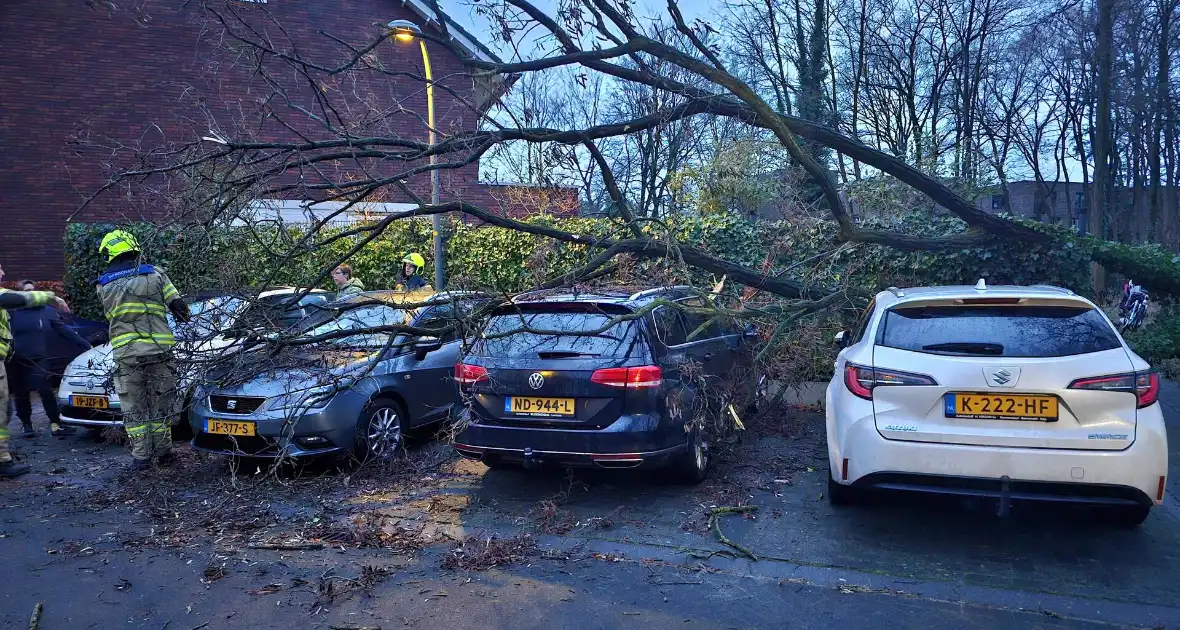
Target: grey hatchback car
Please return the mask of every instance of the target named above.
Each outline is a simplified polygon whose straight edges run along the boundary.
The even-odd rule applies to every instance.
[[[442,293],[414,300],[425,305],[410,311],[402,307],[406,294],[370,292],[327,305],[323,322],[308,328],[294,344],[275,352],[254,352],[230,358],[195,395],[189,418],[194,433],[193,448],[229,456],[267,458],[290,457],[299,458],[352,453],[362,460],[393,454],[402,444],[404,431],[445,420],[456,397],[452,371],[460,353],[464,318],[477,309],[482,297],[467,293]],[[403,324],[439,332],[439,336],[416,336],[371,331],[376,327]],[[317,340],[302,346],[297,342]]]

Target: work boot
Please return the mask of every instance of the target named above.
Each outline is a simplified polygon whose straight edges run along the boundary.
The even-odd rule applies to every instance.
[[[23,425],[23,429],[22,438],[30,439],[36,437],[36,433],[32,424],[24,421]]]
[[[74,434],[76,431],[73,427],[65,426],[55,423],[50,423],[51,435],[60,439]]]
[[[171,452],[165,454],[158,457],[156,461],[158,465],[162,467],[166,467],[171,465],[175,462],[174,454]]]
[[[18,463],[13,460],[0,462],[0,478],[14,478],[27,473],[30,471],[30,467],[26,464],[22,463]]]
[[[132,463],[128,470],[135,472],[142,472],[150,469],[151,465],[151,459],[141,459],[133,458]]]

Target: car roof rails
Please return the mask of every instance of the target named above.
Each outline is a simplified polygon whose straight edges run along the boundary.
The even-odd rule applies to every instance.
[[[691,291],[693,287],[689,285],[673,285],[643,290],[635,293],[628,297],[628,301],[633,301],[648,296],[668,291],[683,290]]]
[[[903,290],[899,288],[891,286],[886,289],[896,297],[900,298],[906,296]]]
[[[1057,291],[1067,295],[1077,295],[1073,291],[1067,288],[1059,287],[1054,285],[1042,284],[1032,285],[1031,289],[1032,288],[1037,288]]]

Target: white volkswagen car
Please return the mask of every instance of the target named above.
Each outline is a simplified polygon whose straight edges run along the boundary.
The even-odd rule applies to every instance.
[[[1159,376],[1126,345],[1105,315],[1091,301],[1057,287],[987,287],[982,279],[975,287],[965,286],[892,289],[878,294],[853,331],[836,335],[840,351],[826,395],[827,436],[830,462],[829,499],[834,505],[853,501],[862,489],[874,488],[989,497],[998,500],[1005,511],[1012,500],[1047,500],[1110,505],[1125,523],[1137,525],[1147,517],[1152,506],[1162,503],[1168,467],[1167,437],[1159,400]]]
[[[238,340],[232,331],[297,321],[307,316],[307,306],[328,302],[334,294],[317,289],[302,298],[297,305],[288,305],[288,297],[303,290],[291,287],[279,287],[262,291],[254,301],[228,294],[190,303],[191,322],[178,325],[167,315],[177,339],[176,354],[181,360],[180,388],[187,390],[197,376],[198,368],[207,368]],[[109,426],[122,427],[121,404],[112,382],[114,364],[110,343],[89,349],[71,361],[65,370],[57,394],[62,424],[83,427],[97,431]],[[183,429],[189,425],[185,422],[177,424]],[[177,423],[185,415],[178,414]]]

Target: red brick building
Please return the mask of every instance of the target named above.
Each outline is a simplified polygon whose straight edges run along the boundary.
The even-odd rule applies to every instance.
[[[127,167],[132,148],[169,147],[199,139],[214,130],[234,138],[286,139],[296,132],[312,138],[330,137],[312,111],[302,112],[275,100],[274,84],[283,85],[296,103],[312,110],[317,96],[289,65],[273,55],[259,66],[196,1],[156,0],[121,2],[110,12],[98,1],[7,0],[0,4],[0,195],[0,261],[10,278],[60,279],[63,271],[63,234],[68,221],[160,220],[169,210],[138,192],[110,191],[79,211],[83,201],[101,187],[113,171]],[[368,43],[392,20],[409,20],[441,33],[432,23],[433,12],[420,0],[217,0],[218,15],[240,17],[280,47],[331,67],[350,55],[345,47],[322,34],[326,32],[355,46]],[[343,110],[333,124],[350,126],[351,132],[427,140],[426,94],[422,80],[396,73],[423,73],[419,45],[388,41],[372,51],[385,74],[323,76],[318,88]],[[437,128],[445,135],[476,129],[483,111],[496,101],[510,82],[501,76],[474,81],[450,48],[428,41],[434,78],[448,89],[435,88]],[[503,206],[489,187],[478,182],[478,162],[440,174],[443,201],[459,198],[487,207]],[[487,60],[495,58],[491,51],[447,18],[450,39],[463,54]],[[316,197],[314,192],[296,192],[272,201],[288,205]],[[335,175],[374,167],[339,159]],[[391,207],[410,201],[392,188],[380,200]],[[429,199],[429,178],[413,178],[410,186]],[[305,183],[322,183],[313,172]]]

